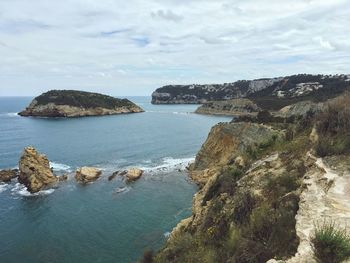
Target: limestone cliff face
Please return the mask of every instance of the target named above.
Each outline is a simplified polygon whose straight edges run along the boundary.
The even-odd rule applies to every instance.
[[[270,107],[276,110],[288,105],[304,100],[311,99],[322,100],[331,96],[339,94],[350,87],[349,76],[345,75],[317,75],[302,74],[283,77],[252,80],[242,80],[230,83],[205,85],[168,85],[157,89],[152,95],[152,104],[202,104],[211,101],[217,101],[234,99],[239,98],[248,98],[257,102],[260,107]]]
[[[205,103],[196,110],[195,113],[203,114],[216,115],[224,115],[235,116],[244,114],[245,115],[256,115],[260,110],[260,108],[254,103],[251,100],[247,99],[232,99],[234,100],[221,101],[217,101],[209,102]]]
[[[275,257],[282,258],[292,257],[297,251],[299,241],[296,230],[296,218],[302,186],[302,178],[308,170],[310,165],[308,160],[303,153],[293,153],[286,151],[279,152],[263,151],[255,155],[253,149],[266,149],[273,146],[279,140],[283,141],[283,133],[264,125],[249,123],[222,123],[213,127],[207,139],[190,169],[191,177],[202,186],[193,199],[192,216],[182,221],[174,228],[166,245],[155,258],[155,262],[265,262]]]
[[[68,90],[52,90],[41,95],[35,98],[25,110],[19,113],[19,115],[24,116],[49,117],[78,117],[91,116],[110,115],[126,113],[138,113],[143,111],[139,106],[126,99],[120,99],[100,94],[87,92]]]
[[[39,191],[45,187],[58,181],[58,178],[51,172],[49,161],[46,156],[37,152],[35,148],[31,147],[26,147],[20,159],[19,164],[19,171],[20,171],[18,179],[20,183],[23,183],[32,194]]]
[[[216,174],[219,169],[223,166],[236,163],[239,166],[244,165],[244,159],[242,156],[248,148],[273,139],[281,135],[279,131],[275,130],[270,127],[253,123],[245,122],[241,122],[239,123],[220,123],[213,127],[210,132],[207,139],[201,148],[196,157],[194,164],[191,165],[190,170],[190,175],[192,179],[201,185],[205,184],[209,178]]]

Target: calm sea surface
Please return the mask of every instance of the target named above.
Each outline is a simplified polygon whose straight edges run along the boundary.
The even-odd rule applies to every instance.
[[[34,196],[28,193],[23,186],[14,181],[10,184],[0,184],[0,262],[24,262],[28,263],[41,262],[135,262],[142,254],[145,249],[159,249],[164,243],[169,232],[179,221],[191,214],[191,202],[197,186],[187,180],[184,168],[193,158],[206,138],[211,126],[219,122],[231,120],[226,117],[212,117],[193,114],[197,106],[193,105],[150,105],[150,97],[131,97],[132,100],[144,109],[146,113],[123,115],[66,119],[24,118],[15,114],[24,108],[33,98],[15,97],[17,98],[0,98],[0,169],[16,167],[23,148],[30,145],[36,147],[38,151],[47,155],[56,174],[71,173],[67,182],[60,183],[57,187],[40,192]],[[72,172],[79,166],[94,166],[103,169],[103,176],[94,183],[83,186],[75,183]],[[106,179],[114,171],[129,167],[139,167],[146,171],[143,177],[137,182],[126,185],[120,177],[110,182]]]

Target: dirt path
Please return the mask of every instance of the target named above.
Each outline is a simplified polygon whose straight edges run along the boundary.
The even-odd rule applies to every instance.
[[[305,188],[300,197],[299,210],[296,219],[296,230],[300,240],[298,251],[294,257],[286,261],[286,263],[311,263],[316,262],[313,258],[313,254],[310,242],[310,236],[313,234],[315,223],[319,223],[322,224],[326,219],[326,222],[333,221],[340,227],[350,226],[350,174],[346,173],[340,175],[336,172],[328,167],[321,158],[316,159],[315,157],[309,154],[307,158],[315,164],[304,177],[304,182]],[[269,263],[282,261],[269,260]]]

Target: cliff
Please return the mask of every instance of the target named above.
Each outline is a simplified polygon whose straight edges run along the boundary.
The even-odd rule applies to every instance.
[[[91,116],[110,115],[126,113],[133,113],[144,112],[141,108],[127,99],[119,99],[109,96],[100,94],[81,91],[69,90],[51,90],[35,98],[26,109],[19,113],[18,114],[22,116],[51,117],[76,117]]]
[[[247,98],[251,100],[260,107],[264,109],[277,110],[285,106],[304,100],[323,101],[339,94],[350,88],[349,75],[315,75],[302,74],[276,78],[251,80],[242,80],[231,83],[207,85],[170,85],[159,88],[152,94],[152,104],[202,104],[211,101],[229,100],[239,98]]]
[[[233,100],[221,101],[214,101],[205,103],[199,107],[198,108],[195,112],[200,114],[219,115],[237,116],[238,115],[256,115],[261,109],[254,103],[251,100],[247,99],[231,99]]]
[[[350,223],[348,190],[350,182],[350,133],[350,112],[347,106],[350,101],[350,95],[347,94],[329,102],[318,112],[303,114],[287,123],[284,119],[272,118],[263,124],[244,122],[222,123],[213,127],[190,169],[191,176],[200,186],[200,190],[193,198],[192,216],[180,222],[173,230],[164,248],[158,252],[152,260],[157,263],[164,262],[265,262],[274,263],[340,262],[350,258],[347,248],[350,244],[350,240],[345,236],[332,237],[333,233],[341,232]],[[341,257],[342,261],[334,261],[336,257]],[[318,235],[328,235],[323,238]]]

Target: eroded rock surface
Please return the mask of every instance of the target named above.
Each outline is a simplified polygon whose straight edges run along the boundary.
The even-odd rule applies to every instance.
[[[20,183],[23,183],[27,188],[29,192],[34,193],[39,191],[45,187],[58,181],[57,177],[53,173],[50,167],[49,161],[45,155],[37,152],[35,148],[31,147],[26,147],[20,159],[19,164],[19,171],[20,171],[18,179]]]
[[[76,170],[76,172],[75,177],[77,181],[83,183],[87,183],[92,182],[98,179],[102,173],[102,171],[96,168],[92,167],[82,167]]]

